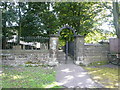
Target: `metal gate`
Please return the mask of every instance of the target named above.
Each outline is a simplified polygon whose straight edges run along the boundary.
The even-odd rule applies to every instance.
[[[75,41],[69,41],[67,40],[65,41],[66,43],[64,47],[64,50],[63,50],[65,53],[65,64],[67,64],[69,58],[75,59],[74,58],[74,51],[75,47],[74,49],[75,43]],[[65,26],[63,27],[59,30],[58,35],[60,35],[60,32],[64,29],[68,29],[72,31],[74,35],[73,36],[73,37],[76,36],[76,32],[75,31],[72,27],[68,26]]]
[[[74,59],[74,51],[75,47],[74,49],[75,44],[74,46],[74,41],[68,41],[70,42],[66,41],[65,50],[65,55],[66,53],[65,58],[65,62],[67,65],[68,57],[72,59],[73,61]]]

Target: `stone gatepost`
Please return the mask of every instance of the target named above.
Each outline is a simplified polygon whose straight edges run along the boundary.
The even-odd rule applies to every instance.
[[[84,36],[76,35],[75,36],[75,47],[74,51],[75,49],[74,54],[75,54],[74,57],[74,63],[77,65],[84,64]]]
[[[57,57],[58,47],[58,38],[59,40],[58,35],[50,35],[50,43],[49,41],[50,45],[50,51],[49,49],[50,57],[49,55],[50,59],[48,63],[48,65],[53,66],[57,65],[58,63]]]

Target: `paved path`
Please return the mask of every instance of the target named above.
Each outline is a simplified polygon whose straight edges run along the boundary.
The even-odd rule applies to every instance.
[[[102,88],[100,85],[94,82],[83,68],[74,64],[62,64],[57,67],[57,72],[56,79],[58,83],[58,85],[61,85],[67,88]]]

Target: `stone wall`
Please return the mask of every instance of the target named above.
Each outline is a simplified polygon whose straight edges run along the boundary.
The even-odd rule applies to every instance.
[[[109,43],[107,42],[103,42],[100,44],[101,43],[95,44],[85,44],[84,41],[84,36],[76,35],[75,38],[75,42],[74,57],[74,63],[77,65],[83,64],[84,65],[88,65],[93,62],[105,60],[108,60],[109,47]]]
[[[51,37],[50,40],[50,49],[48,50],[20,50],[22,49],[17,50],[18,48],[15,50],[3,50],[1,55],[2,57],[2,64],[5,65],[10,65],[14,66],[26,64],[24,63],[28,62],[32,62],[41,63],[42,65],[47,64],[52,66],[57,65],[59,60],[57,60],[58,54],[59,54],[58,51],[58,37]],[[84,44],[84,37],[82,36],[77,35],[75,38],[74,53],[74,63],[78,65],[81,63],[85,65],[87,65],[93,62],[98,61],[104,60],[108,60],[107,56],[109,51],[109,44],[105,43],[101,44]],[[63,56],[60,57],[65,57],[64,53]],[[58,58],[61,59],[63,58]]]
[[[16,66],[25,64],[27,62],[31,62],[35,63],[46,64],[49,60],[49,50],[43,50],[45,51],[37,50],[18,50],[20,51],[16,50],[3,50],[2,53],[1,57],[2,55],[2,64],[5,65]]]
[[[74,53],[75,51],[74,56],[74,63],[78,65],[83,62],[84,58],[84,36],[76,35],[75,40],[75,49]]]
[[[109,51],[109,44],[85,44],[84,47],[84,64],[87,65],[93,62],[98,61],[104,60],[108,60],[107,55]]]

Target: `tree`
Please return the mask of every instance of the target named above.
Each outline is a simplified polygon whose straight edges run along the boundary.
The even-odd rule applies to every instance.
[[[23,36],[27,36],[25,35],[30,36],[49,36],[49,35],[54,33],[54,32],[57,28],[57,21],[55,16],[53,12],[51,10],[50,12],[50,7],[51,3],[47,2],[46,3],[44,2],[33,2],[35,3],[29,2],[28,5],[27,12],[23,15],[22,22],[22,30],[21,35]]]
[[[101,13],[100,11],[99,14],[96,18],[97,20],[98,18],[98,22],[94,23],[93,26],[95,27],[92,28],[93,30],[92,34],[91,32],[89,33],[88,34],[85,38],[85,42],[88,43],[94,43],[98,42],[102,40],[107,40],[111,37],[115,37],[116,35],[114,26],[113,21],[113,8],[112,10],[113,7],[112,2],[103,2],[101,3],[102,9]]]
[[[54,8],[53,6],[54,10],[54,13],[55,11],[59,20],[60,25],[62,25],[69,24],[67,25],[71,26],[76,29],[77,33],[78,34],[79,34],[83,35],[88,33],[92,31],[91,30],[93,27],[93,23],[94,23],[97,21],[94,19],[101,10],[102,12],[102,6],[101,8],[100,3],[92,2],[79,2],[81,3],[75,2],[69,2],[67,3],[55,3]]]
[[[104,10],[111,8],[109,7],[105,8],[106,3],[92,2],[79,2],[81,3],[75,2],[69,2],[65,3],[64,2],[60,3],[55,3],[53,7],[54,9],[54,14],[55,12],[59,22],[59,26],[61,26],[67,24],[75,29],[77,34],[83,35],[87,35],[85,40],[90,43],[90,42],[87,37],[89,37],[94,34],[95,35],[96,32],[101,32],[105,33],[101,30],[100,30],[98,26],[99,26],[104,22],[98,22],[101,21],[105,21],[105,20],[107,21],[106,17],[108,16],[104,13],[107,12]],[[70,34],[71,33],[66,33],[68,34],[63,37],[68,36],[69,38]],[[63,43],[64,40],[61,40],[65,38],[60,37],[60,39]],[[105,37],[102,34],[103,38]],[[91,34],[92,32],[93,34]]]
[[[114,27],[116,31],[115,31],[118,38],[120,37],[120,27],[119,29],[120,23],[119,25],[120,21],[120,17],[119,19],[120,13],[120,1],[116,0],[112,2],[112,6],[107,5],[107,1],[105,4],[104,2],[104,6],[110,10],[111,11],[111,15],[108,16],[114,15],[113,16],[113,20],[111,21],[114,26]]]
[[[23,13],[21,22],[22,28],[21,32],[21,36],[33,36],[40,35],[40,31],[39,33],[40,29],[41,23],[39,16],[38,18],[38,10],[36,13],[36,8],[40,6],[39,5],[38,3],[27,2],[29,3],[26,3],[27,6],[24,10],[27,12]]]
[[[5,3],[3,6],[4,10],[8,11],[6,12],[5,12],[8,16],[3,15],[4,21],[4,29],[5,29],[6,22],[12,23],[15,22],[17,23],[16,27],[21,27],[16,29],[19,30],[14,32],[18,33],[19,38],[20,37],[29,36],[47,36],[47,38],[50,34],[54,34],[58,32],[59,27],[63,27],[62,26],[67,24],[75,29],[77,34],[84,35],[95,31],[99,28],[95,28],[100,25],[99,20],[103,20],[106,16],[107,15],[103,14],[105,7],[106,3],[92,2],[66,2],[68,3],[62,2],[58,2],[54,3],[48,2],[22,2],[20,3],[11,3],[7,4],[7,6],[5,9]],[[67,35],[63,36],[63,37],[67,36],[68,37],[71,35],[70,32],[67,32]],[[14,27],[13,24],[10,24],[12,25],[8,25],[12,28]],[[5,32],[9,32],[3,29],[3,33],[6,34]],[[11,31],[10,29],[9,31],[13,33],[12,29]],[[7,17],[9,16],[9,19],[5,18],[6,17]],[[68,30],[63,30],[63,32],[67,31]],[[101,14],[101,16],[98,15]],[[11,15],[13,16],[11,17],[10,15]],[[4,35],[5,37],[7,36],[5,35]],[[11,13],[9,14],[6,13]],[[13,35],[12,33],[11,35]],[[11,7],[13,8],[10,8]],[[100,17],[97,17],[98,16]]]
[[[14,3],[6,2],[1,2],[2,12],[2,48],[5,49],[6,48],[6,44],[7,40],[8,40],[13,37],[10,37],[15,34],[16,28],[17,27],[15,27],[11,24],[17,20],[15,8],[14,10]]]
[[[120,17],[119,19],[120,14],[119,10],[120,12],[120,5],[117,0],[115,1],[117,2],[113,2],[113,12],[114,20],[114,24],[116,31],[117,37],[120,38],[120,25],[119,27],[120,23],[119,25],[120,21]]]

